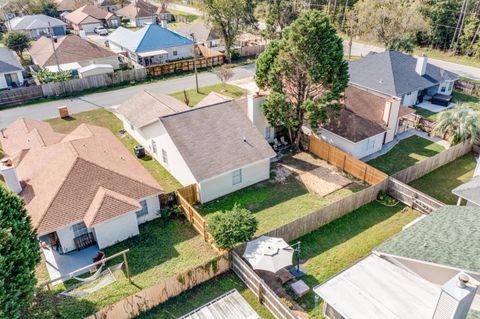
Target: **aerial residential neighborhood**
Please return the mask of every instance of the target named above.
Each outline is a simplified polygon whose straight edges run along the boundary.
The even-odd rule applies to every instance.
[[[17,319],[111,319],[261,319],[480,319],[480,63],[480,0],[308,0],[99,0],[0,0],[0,318]]]

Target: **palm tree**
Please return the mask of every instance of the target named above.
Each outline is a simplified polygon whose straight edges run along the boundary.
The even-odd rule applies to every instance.
[[[456,107],[440,113],[439,118],[433,132],[440,134],[444,137],[448,134],[451,143],[456,144],[470,140],[471,143],[480,143],[480,116],[477,112],[466,105],[460,105]]]

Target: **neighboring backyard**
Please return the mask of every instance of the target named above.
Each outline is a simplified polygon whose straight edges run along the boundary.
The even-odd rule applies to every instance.
[[[458,105],[463,104],[467,105],[478,112],[480,112],[480,98],[475,96],[457,92],[453,92],[453,97],[454,97],[453,101]],[[436,113],[419,107],[415,107],[416,114],[421,116],[431,121],[437,121],[439,116],[443,111]]]
[[[104,307],[148,287],[193,268],[204,264],[217,255],[210,247],[186,221],[177,219],[166,220],[157,219],[140,226],[140,234],[132,238],[105,249],[104,251],[108,257],[127,248],[131,249],[127,255],[129,267],[132,278],[133,284],[129,283],[124,273],[120,273],[117,281],[87,296],[79,298],[61,298],[62,302],[58,302],[58,308],[63,318],[83,318],[94,313]],[[111,261],[109,265],[117,264],[123,260],[119,257]],[[61,284],[55,290],[65,290],[65,285]]]
[[[272,177],[268,180],[237,191],[199,207],[199,212],[208,219],[211,214],[218,211],[231,210],[236,203],[252,212],[260,223],[256,235],[260,235],[271,230],[293,221],[331,203],[369,186],[356,181],[353,178],[339,172],[332,166],[321,160],[315,158],[307,153],[299,153],[292,158],[288,158],[273,166]],[[327,194],[318,194],[328,188]]]
[[[172,96],[186,104],[190,106],[194,106],[204,98],[211,92],[216,92],[234,99],[237,99],[245,95],[245,90],[237,86],[229,84],[219,84],[214,84],[216,85],[207,86],[199,88],[199,92],[194,89],[189,90],[185,91],[181,91],[170,94]],[[188,103],[185,99],[185,94],[187,95]]]
[[[222,275],[189,290],[176,297],[171,299],[148,312],[141,315],[136,318],[143,319],[168,319],[177,318],[190,312],[233,289],[237,289],[242,296],[263,319],[274,319],[273,315],[268,310],[268,309],[259,303],[257,298],[232,271]]]
[[[82,123],[86,123],[104,127],[109,129],[124,145],[133,155],[133,147],[138,144],[128,133],[124,132],[122,122],[112,113],[103,108],[100,108],[89,111],[78,113],[67,119],[54,118],[46,121],[51,124],[54,130],[61,133],[69,133]],[[173,176],[148,154],[139,160],[140,162],[160,184],[166,193],[173,191],[181,187],[181,185]]]
[[[374,159],[369,161],[368,164],[390,175],[392,175],[404,169],[414,165],[439,153],[443,151],[444,147],[430,140],[414,135],[402,140],[387,153]]]
[[[350,266],[363,257],[369,254],[374,248],[401,231],[402,227],[419,217],[420,213],[407,208],[400,203],[393,207],[387,207],[375,201],[361,207],[355,211],[324,226],[315,231],[296,240],[291,243],[301,242],[301,259],[307,261],[303,265],[308,273],[302,278],[311,289],[330,278],[337,273]],[[322,318],[320,305],[315,301],[315,293],[311,290],[308,294],[296,301],[313,318]]]
[[[453,189],[470,180],[473,176],[476,166],[476,160],[473,154],[469,153],[449,163],[410,183],[411,186],[441,201],[446,204],[450,204],[455,205],[457,202],[457,197],[451,193]]]

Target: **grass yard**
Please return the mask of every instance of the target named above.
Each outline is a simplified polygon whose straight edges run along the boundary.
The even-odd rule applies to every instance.
[[[133,284],[129,284],[127,277],[122,273],[118,281],[95,292],[85,297],[75,299],[67,298],[57,304],[62,318],[83,318],[108,305],[168,278],[175,276],[190,269],[205,263],[216,256],[215,252],[209,246],[186,221],[174,219],[166,221],[157,219],[140,226],[140,235],[127,240],[104,250],[107,256],[128,248],[131,250],[127,255],[130,271],[132,276]],[[123,259],[119,258],[112,260],[111,264],[119,263]],[[54,317],[39,317],[48,319]],[[57,289],[64,289],[63,285]]]
[[[189,22],[189,24],[196,23],[202,20],[200,16],[195,15],[187,13],[182,11],[174,10],[169,9],[168,11],[174,15],[179,16],[181,16],[187,18]],[[169,28],[173,28],[185,25],[187,24],[183,22],[173,22],[168,24]]]
[[[169,300],[165,303],[138,317],[140,319],[168,319],[177,318],[195,309],[235,288],[236,288],[258,314],[264,319],[275,319],[267,308],[260,304],[255,296],[233,272],[229,272],[196,287],[176,297]]]
[[[246,92],[241,88],[233,85],[227,84],[224,85],[220,83],[215,85],[207,86],[199,88],[200,93],[196,93],[196,89],[188,90],[186,92],[189,102],[190,103],[186,103],[184,93],[184,91],[180,91],[175,93],[169,94],[182,102],[192,106],[194,106],[204,98],[211,92],[217,92],[223,95],[231,97],[235,99],[241,98]]]
[[[468,181],[472,178],[477,163],[475,157],[470,153],[451,162],[410,183],[411,186],[447,204],[455,205],[457,202],[457,197],[451,193],[453,189]]]
[[[308,274],[302,278],[309,287],[313,288],[370,253],[374,248],[401,231],[402,227],[418,217],[420,213],[404,207],[401,203],[394,207],[386,207],[376,201],[363,206],[355,211],[322,227],[315,231],[298,239],[301,243],[301,259],[308,259],[304,265]],[[321,318],[321,307],[315,303],[315,293],[311,290],[307,295],[297,301],[309,314],[313,318]]]
[[[323,197],[308,192],[304,185],[293,176],[289,176],[284,182],[276,182],[272,179],[268,181],[262,182],[240,190],[208,203],[200,207],[199,212],[208,219],[211,214],[218,211],[231,210],[236,203],[252,211],[259,223],[256,235],[260,235],[308,214],[315,210],[328,205],[335,201],[361,189],[354,187],[341,189],[323,198]]]
[[[68,133],[72,131],[78,126],[83,123],[91,124],[108,128],[124,145],[133,155],[133,147],[138,144],[128,133],[121,134],[120,132],[123,128],[122,123],[114,114],[102,108],[75,114],[71,118],[66,120],[58,118],[47,120],[47,122],[51,124],[54,130],[61,133]],[[166,193],[173,191],[181,187],[181,184],[165,169],[155,160],[148,154],[143,158],[139,160],[140,162],[160,184]]]
[[[368,162],[368,164],[390,175],[392,175],[397,172],[414,165],[439,153],[443,151],[444,147],[424,138],[415,135],[402,140],[387,153]]]

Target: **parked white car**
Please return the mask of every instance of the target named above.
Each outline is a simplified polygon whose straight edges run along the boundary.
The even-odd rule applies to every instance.
[[[94,31],[95,33],[103,36],[104,35],[108,35],[108,31],[105,27],[101,26],[99,26],[94,29]]]

